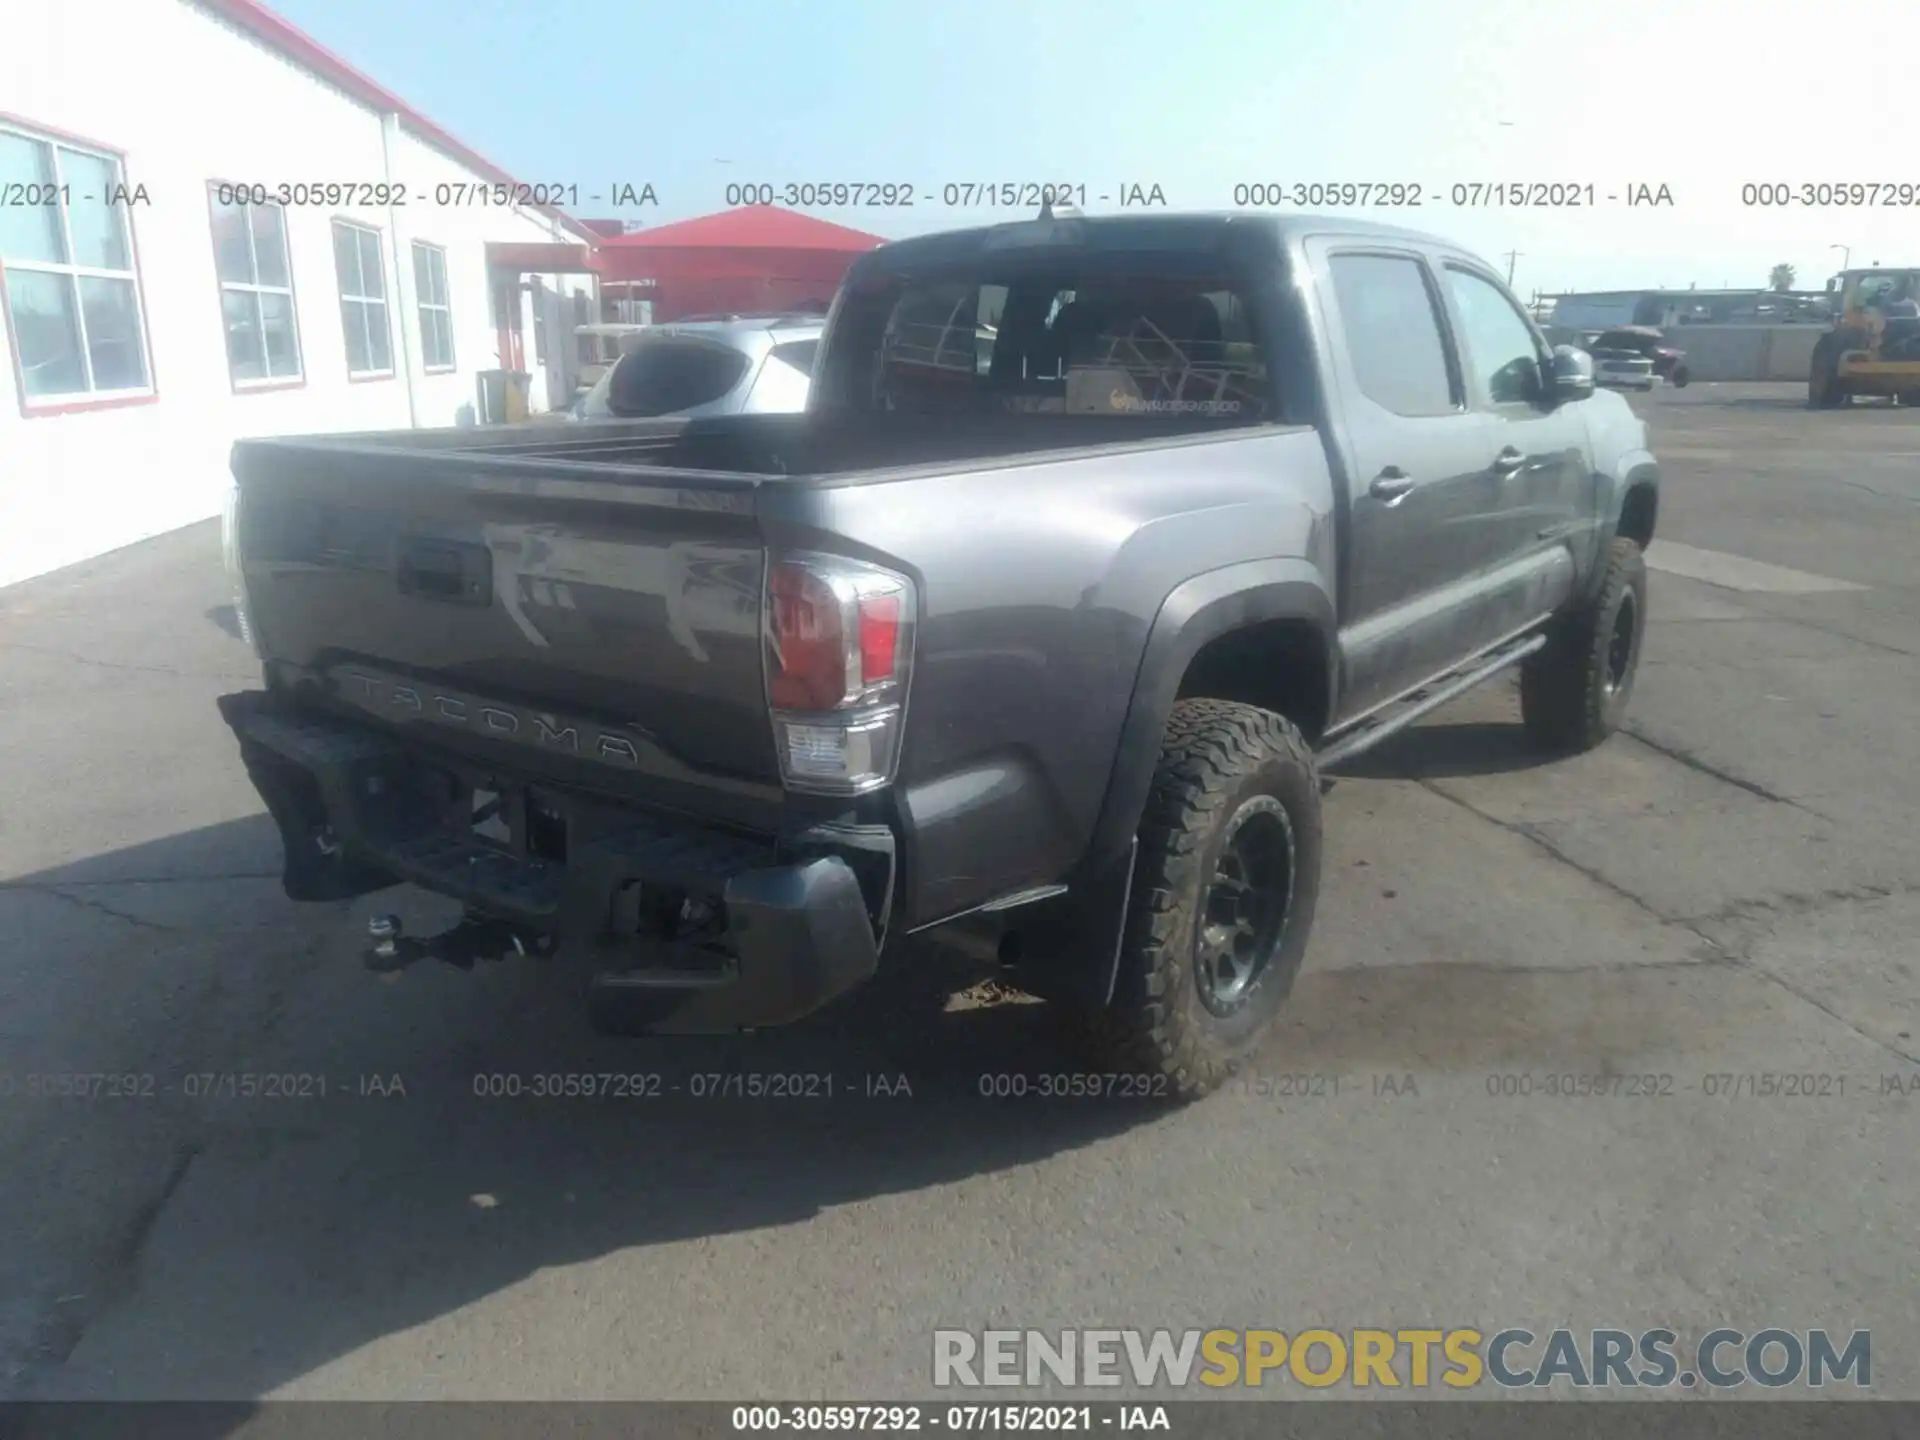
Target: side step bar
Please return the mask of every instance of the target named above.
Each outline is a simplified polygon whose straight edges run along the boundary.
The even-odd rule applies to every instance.
[[[1547,636],[1536,634],[1507,644],[1443,674],[1389,703],[1328,745],[1317,757],[1320,770],[1327,771],[1369,750],[1423,716],[1515,666],[1547,644]]]

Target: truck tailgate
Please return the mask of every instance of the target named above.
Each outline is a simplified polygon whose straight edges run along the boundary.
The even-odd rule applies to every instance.
[[[765,697],[760,640],[764,556],[751,483],[730,477],[649,485],[595,466],[307,440],[271,440],[236,445],[237,537],[250,620],[269,668],[323,705],[524,774],[747,821],[779,803],[778,771]]]

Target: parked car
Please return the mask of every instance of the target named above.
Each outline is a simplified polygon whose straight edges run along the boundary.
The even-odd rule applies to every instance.
[[[1640,658],[1659,479],[1646,427],[1573,348],[1551,350],[1493,268],[1447,241],[1344,217],[1151,215],[1024,221],[894,242],[856,259],[818,353],[807,412],[604,422],[548,437],[517,430],[420,431],[243,440],[234,447],[236,594],[265,682],[219,702],[283,840],[286,894],[323,905],[408,881],[464,902],[464,919],[434,936],[376,918],[365,963],[377,970],[523,954],[582,957],[598,1024],[643,1033],[735,1031],[794,1021],[911,956],[910,935],[984,941],[1021,988],[1071,1010],[1105,1092],[1192,1098],[1220,1084],[1273,1026],[1306,952],[1322,878],[1322,777],[1468,689],[1517,670],[1524,735],[1562,755],[1597,746],[1622,722]],[[901,351],[902,328],[946,315],[950,340]],[[998,317],[988,365],[972,360],[984,315]]]
[[[1685,351],[1668,343],[1661,330],[1652,327],[1623,326],[1601,332],[1587,348],[1594,357],[1596,382],[1601,385],[1650,390],[1657,380],[1664,380],[1678,388],[1686,386],[1691,378],[1685,359]]]
[[[593,387],[632,342],[633,337],[647,333],[652,327],[647,324],[602,322],[577,326],[575,330],[577,348],[578,386],[581,397],[591,391]]]
[[[574,406],[575,419],[650,418],[668,415],[706,416],[765,413],[795,413],[805,408],[812,363],[825,322],[817,316],[732,316],[655,325],[622,341],[625,352]]]

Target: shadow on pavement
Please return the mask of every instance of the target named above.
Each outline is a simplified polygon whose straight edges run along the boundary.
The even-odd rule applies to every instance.
[[[1494,722],[1432,723],[1415,726],[1381,742],[1378,747],[1343,765],[1335,776],[1378,779],[1432,779],[1514,773],[1535,769],[1552,762],[1553,758],[1531,747],[1518,724]]]
[[[169,1127],[181,1163],[108,1276],[83,1287],[101,1299],[48,1340],[30,1397],[67,1402],[100,1398],[239,1399],[267,1394],[380,1339],[426,1324],[541,1274],[627,1250],[793,1225],[839,1207],[1030,1165],[1167,1115],[1164,1101],[1038,1098],[1042,1076],[1087,1070],[1063,1045],[1049,1008],[985,984],[973,964],[947,950],[912,944],[892,961],[892,973],[800,1025],[755,1036],[622,1041],[591,1034],[568,975],[517,960],[465,975],[424,965],[389,988],[357,965],[358,930],[345,905],[294,906],[259,876],[278,873],[279,848],[263,817],[250,817],[68,864],[13,882],[30,887],[79,886],[141,920],[106,960],[166,974],[168,1025],[138,1040],[157,1092],[138,1124]],[[110,1153],[127,1116],[121,1102],[65,1112],[62,1165]],[[220,1036],[194,1016],[193,988],[259,991],[263,1023]],[[135,1316],[144,1334],[187,1334],[177,1342],[138,1342],[138,1371],[88,1361],[88,1337],[109,1329],[106,1357],[121,1351]],[[305,1094],[247,1098],[223,1088],[228,1074],[304,1077]],[[234,1434],[234,1410],[180,1411],[170,1435]],[[388,909],[419,895],[403,888],[372,898]]]
[[[237,610],[233,604],[221,604],[213,607],[206,611],[205,618],[232,639],[244,641],[245,638],[240,628]]]

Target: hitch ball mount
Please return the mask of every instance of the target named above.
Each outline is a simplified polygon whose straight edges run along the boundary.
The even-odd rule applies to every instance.
[[[555,948],[552,937],[527,931],[494,917],[468,911],[452,928],[427,937],[406,936],[401,918],[392,914],[373,916],[368,923],[369,946],[363,957],[364,966],[375,973],[394,974],[420,961],[434,958],[461,970],[472,970],[477,959],[500,961],[512,956],[546,956]]]

